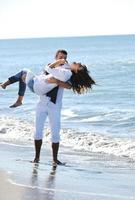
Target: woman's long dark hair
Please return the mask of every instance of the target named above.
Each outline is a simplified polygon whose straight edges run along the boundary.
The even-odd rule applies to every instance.
[[[76,73],[73,71],[72,70],[72,75],[70,80],[72,88],[75,93],[78,92],[76,93],[80,94],[87,92],[90,89],[92,89],[92,85],[96,83],[95,82],[91,77],[89,74],[89,71],[88,71],[86,66],[81,64],[82,63],[75,63],[79,65],[79,69]]]

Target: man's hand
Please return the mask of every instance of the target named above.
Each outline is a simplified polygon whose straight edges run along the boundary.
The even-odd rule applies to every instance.
[[[47,79],[48,81],[48,83],[53,83],[58,84],[58,82],[59,80],[53,77],[51,77]]]
[[[67,83],[69,82],[64,82],[60,81],[58,83],[59,86],[64,88],[67,89],[71,89],[72,88],[71,84]]]
[[[49,77],[51,78],[48,78],[48,83],[54,83],[60,86],[61,87],[68,89],[71,89],[71,85],[67,82],[63,82],[53,77]]]

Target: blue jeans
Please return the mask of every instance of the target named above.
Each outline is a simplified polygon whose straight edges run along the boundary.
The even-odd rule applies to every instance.
[[[10,77],[9,78],[9,82],[10,80],[11,84],[17,82],[19,82],[19,88],[18,95],[20,96],[24,96],[26,89],[26,85],[25,81],[22,80],[22,76],[27,74],[27,71],[23,70],[21,71],[15,75]]]
[[[34,88],[33,90],[34,82],[34,76],[28,81],[27,85],[30,90],[30,91],[34,93]]]

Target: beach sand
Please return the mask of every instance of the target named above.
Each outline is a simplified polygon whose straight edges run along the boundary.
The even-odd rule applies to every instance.
[[[41,156],[41,164],[35,164],[29,162],[33,158],[34,152],[33,147],[27,146],[19,146],[8,144],[1,143],[0,146],[1,161],[0,168],[0,200],[32,200],[36,199],[43,200],[119,200],[124,199],[126,200],[135,199],[135,193],[134,189],[135,181],[135,164],[128,160],[105,155],[97,154],[91,154],[76,152],[72,152],[65,148],[61,148],[60,157],[63,160],[67,162],[66,166],[59,166],[55,169],[52,168],[51,161],[51,153],[50,149],[43,148]]]
[[[11,184],[8,180],[8,176],[9,177],[7,173],[3,171],[0,171],[0,199],[3,200],[7,200],[11,199],[9,200],[19,199],[17,200],[21,199],[21,194],[23,193],[24,189],[15,185]]]

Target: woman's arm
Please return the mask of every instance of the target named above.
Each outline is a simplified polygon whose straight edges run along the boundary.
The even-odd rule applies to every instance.
[[[66,63],[66,60],[64,59],[60,59],[48,65],[49,68],[55,68],[61,65]]]

